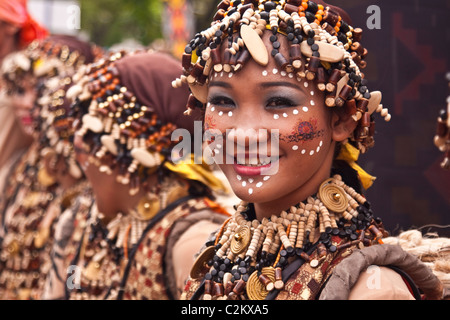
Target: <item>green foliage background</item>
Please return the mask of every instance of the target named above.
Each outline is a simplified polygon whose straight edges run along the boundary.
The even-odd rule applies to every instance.
[[[163,37],[161,26],[165,0],[80,0],[81,14],[81,29],[87,33],[91,41],[101,46],[108,47],[121,42],[124,40],[132,38],[146,46],[155,40]],[[192,5],[194,13],[196,29],[197,31],[205,29],[208,25],[212,16],[216,10],[216,6],[219,0],[189,0]]]

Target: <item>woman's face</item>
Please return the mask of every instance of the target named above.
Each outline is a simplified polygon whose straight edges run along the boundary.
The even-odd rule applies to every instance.
[[[34,126],[35,124],[33,119],[37,119],[39,110],[35,107],[36,100],[37,96],[36,83],[36,79],[31,75],[27,75],[23,81],[22,80],[21,91],[19,92],[15,92],[11,97],[11,102],[14,107],[14,111],[16,118],[24,130],[28,135],[32,136],[34,132]]]
[[[295,73],[288,74],[280,69],[271,57],[267,66],[261,66],[252,59],[246,63],[242,70],[235,73],[211,73],[205,117],[205,129],[213,129],[224,134],[220,142],[217,137],[210,146],[218,154],[215,159],[226,176],[235,194],[243,200],[258,203],[267,203],[281,201],[283,206],[295,204],[309,196],[317,191],[318,184],[328,178],[334,153],[335,144],[332,140],[332,114],[324,104],[324,93],[318,90],[313,82],[297,77]],[[272,48],[266,33],[263,39],[269,52]],[[284,36],[278,35],[279,40],[285,47],[287,41]],[[289,52],[281,50],[285,57],[289,58]]]

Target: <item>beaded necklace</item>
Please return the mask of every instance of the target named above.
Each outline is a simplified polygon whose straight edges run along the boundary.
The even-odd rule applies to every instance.
[[[369,202],[352,188],[344,183],[338,174],[322,183],[317,194],[283,212],[279,216],[273,215],[268,219],[264,217],[261,222],[255,219],[250,221],[252,205],[245,202],[239,204],[234,215],[226,221],[217,234],[214,245],[206,248],[195,261],[190,275],[192,279],[204,278],[204,290],[203,299],[263,299],[273,290],[281,290],[285,287],[282,275],[286,267],[294,260],[300,258],[314,266],[318,266],[328,253],[335,253],[351,245],[365,246],[378,243],[383,236],[383,228],[381,223],[373,218]],[[317,249],[316,258],[311,259],[312,254],[306,253],[312,249]],[[347,240],[339,243],[332,240],[334,236]]]

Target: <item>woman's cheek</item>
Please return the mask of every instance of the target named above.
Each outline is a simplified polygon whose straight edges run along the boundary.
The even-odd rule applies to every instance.
[[[285,144],[288,150],[296,151],[303,155],[307,155],[311,156],[319,152],[323,144],[323,140],[325,133],[325,129],[320,125],[320,121],[316,117],[312,116],[313,117],[302,117],[297,119],[293,125],[291,125],[290,130],[283,131],[280,135],[280,143]]]

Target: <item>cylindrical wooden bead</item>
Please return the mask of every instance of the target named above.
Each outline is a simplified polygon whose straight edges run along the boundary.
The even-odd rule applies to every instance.
[[[357,109],[361,111],[361,112],[365,112],[367,111],[368,103],[369,105],[369,100],[364,98],[357,100]]]
[[[328,80],[328,84],[326,86],[327,91],[332,92],[333,90],[334,92],[335,86],[340,79],[341,78],[341,74],[340,70],[336,69],[333,69]]]
[[[350,94],[352,90],[352,87],[347,84],[345,85],[344,85],[338,95],[338,97],[336,100],[336,105],[340,107],[343,106],[347,98]]]
[[[362,32],[364,31],[360,28],[355,28],[352,33],[353,35],[353,42],[360,42],[362,37]]]
[[[262,274],[258,277],[260,282],[265,286],[267,291],[272,291],[274,288],[274,284],[270,278],[263,274]]]
[[[190,70],[191,66],[191,54],[183,53],[182,58],[182,65],[185,70]]]
[[[294,12],[299,12],[299,7],[288,3],[286,5],[285,3],[284,11],[285,9],[286,13],[290,14]]]
[[[241,280],[238,280],[232,291],[237,295],[239,295],[243,293],[245,289],[246,283],[243,279],[239,279]]]
[[[275,61],[280,68],[284,70],[285,68],[289,63],[289,62],[284,56],[282,53],[277,53],[274,57]]]
[[[219,282],[215,282],[214,284],[213,291],[213,296],[223,296],[224,294],[224,289],[223,284]]]

